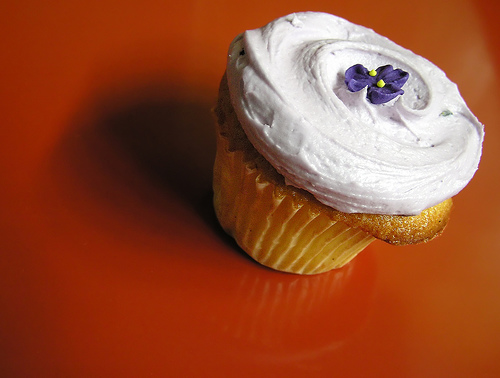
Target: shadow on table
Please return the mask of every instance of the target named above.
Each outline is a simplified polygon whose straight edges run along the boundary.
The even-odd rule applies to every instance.
[[[211,186],[213,161],[215,156],[215,141],[212,112],[215,97],[208,99],[201,98],[197,93],[189,94],[186,90],[167,83],[163,85],[142,85],[98,95],[89,101],[74,118],[52,156],[51,169],[53,176],[72,206],[79,206],[84,211],[85,203],[95,207],[99,204],[106,207],[111,206],[118,216],[149,218],[151,213],[161,221],[162,216],[179,210],[174,201],[194,211],[216,231],[222,233],[216,221],[212,206],[212,191]],[[149,208],[145,213],[141,207]]]

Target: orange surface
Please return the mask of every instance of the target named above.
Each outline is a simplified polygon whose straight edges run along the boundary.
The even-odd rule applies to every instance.
[[[498,126],[500,111],[498,69],[500,61],[498,15],[500,10],[497,1],[305,1],[109,1],[36,2],[19,0],[0,4],[0,100],[0,376],[297,376],[472,377],[500,376],[500,270],[498,166],[500,152]],[[302,10],[322,10],[370,27],[435,62],[457,83],[470,108],[487,127],[482,166],[468,187],[456,197],[452,220],[443,236],[427,245],[395,248],[377,241],[344,269],[312,277],[303,277],[273,272],[250,261],[218,227],[210,203],[210,183],[214,144],[211,109],[224,68],[226,49],[234,36],[245,29],[256,28],[281,15]]]

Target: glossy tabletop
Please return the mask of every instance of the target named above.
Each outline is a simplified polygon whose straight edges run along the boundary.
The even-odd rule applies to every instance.
[[[237,377],[487,377],[500,376],[500,200],[498,182],[500,98],[498,68],[500,64],[499,4],[494,0],[324,1],[158,1],[95,0],[58,2],[22,0],[0,4],[0,337],[0,375],[6,377],[139,376]],[[228,44],[242,30],[259,27],[279,16],[303,10],[326,11],[371,28],[436,63],[455,81],[472,111],[485,124],[486,136],[481,167],[468,187],[456,197],[452,220],[442,236],[426,245],[394,248],[377,240],[343,269],[315,276],[299,276],[271,271],[251,261],[218,226],[211,205],[211,173],[215,148],[211,110],[224,69]]]

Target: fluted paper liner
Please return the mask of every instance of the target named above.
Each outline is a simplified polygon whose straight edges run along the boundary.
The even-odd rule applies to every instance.
[[[276,185],[264,179],[261,171],[250,162],[244,162],[244,153],[240,151],[229,151],[229,140],[218,132],[218,144],[214,172],[214,203],[217,217],[224,230],[235,238],[240,247],[259,263],[277,270],[302,274],[315,274],[338,268],[346,264],[375,238],[358,228],[352,228],[343,222],[333,220],[320,212],[306,202],[297,203],[292,196],[280,192]]]

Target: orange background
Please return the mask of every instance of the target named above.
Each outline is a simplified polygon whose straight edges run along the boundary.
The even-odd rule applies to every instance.
[[[342,1],[153,1],[98,1],[44,2],[20,1],[0,5],[0,375],[7,376],[298,376],[471,377],[500,376],[500,268],[498,170],[500,147],[497,123],[500,115],[498,68],[500,61],[498,16],[500,9],[496,0]],[[377,240],[345,268],[309,278],[270,271],[248,259],[218,227],[210,203],[211,168],[214,155],[213,123],[210,110],[215,101],[229,43],[241,31],[258,27],[279,16],[302,10],[326,11],[369,27],[436,63],[457,83],[470,108],[487,127],[481,167],[468,187],[456,197],[451,221],[444,235],[428,244],[409,247],[392,247]]]

